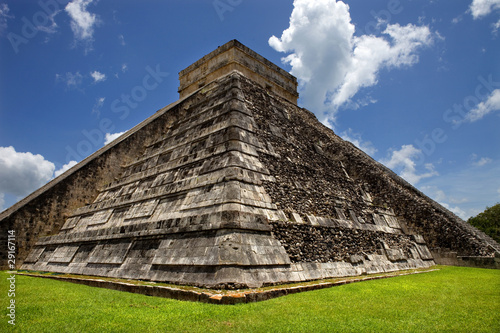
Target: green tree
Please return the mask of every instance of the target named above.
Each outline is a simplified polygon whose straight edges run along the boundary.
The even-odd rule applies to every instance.
[[[500,244],[500,203],[498,203],[491,207],[487,207],[484,212],[481,213],[474,217],[469,218],[467,222],[480,230],[484,232],[495,240]]]

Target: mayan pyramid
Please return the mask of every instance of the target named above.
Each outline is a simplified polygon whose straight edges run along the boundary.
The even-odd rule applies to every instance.
[[[217,288],[259,287],[263,285],[427,267],[449,254],[492,257],[499,250],[499,245],[427,197],[389,170],[321,124],[310,111],[297,106],[297,79],[237,41],[232,40],[180,72],[179,100],[155,113],[143,122],[0,215],[2,230],[17,230],[18,261],[22,269],[156,281]]]

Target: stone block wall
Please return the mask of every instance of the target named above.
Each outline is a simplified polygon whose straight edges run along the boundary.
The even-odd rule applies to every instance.
[[[197,61],[179,73],[179,79],[180,83],[179,90],[180,98],[183,98],[189,94],[218,78],[236,70],[238,71],[262,87],[270,90],[275,94],[282,97],[295,104],[297,103],[298,96],[297,89],[297,79],[285,71],[250,49],[236,40],[232,40]]]
[[[265,189],[279,209],[289,215],[291,220],[296,216],[305,221],[310,216],[318,216],[339,221],[348,220],[352,223],[379,226],[399,225],[400,230],[407,234],[421,234],[429,247],[442,249],[448,251],[454,251],[463,256],[492,256],[500,250],[500,246],[489,237],[460,219],[452,213],[426,196],[385,167],[348,142],[344,141],[319,122],[313,114],[282,99],[276,98],[244,79],[242,85],[243,90],[252,107],[258,128],[258,136],[275,154],[262,154],[258,157],[276,178],[276,182],[268,181],[264,182]]]

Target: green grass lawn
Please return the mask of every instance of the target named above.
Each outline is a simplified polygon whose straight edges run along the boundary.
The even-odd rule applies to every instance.
[[[493,270],[450,267],[440,267],[440,271],[357,283],[281,297],[264,302],[223,306],[158,298],[91,287],[54,280],[21,276],[16,276],[16,319],[15,331],[26,332],[236,332],[500,332],[500,270]],[[0,332],[14,331],[7,321],[8,291],[7,272],[0,272],[0,299],[2,311]]]

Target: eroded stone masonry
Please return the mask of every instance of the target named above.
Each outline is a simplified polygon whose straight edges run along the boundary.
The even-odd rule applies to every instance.
[[[444,254],[492,257],[500,248],[498,244],[425,196],[392,172],[318,122],[312,113],[297,106],[297,79],[235,40],[231,41],[180,72],[180,100],[160,110],[130,131],[0,215],[2,230],[17,230],[19,243],[18,261],[23,269],[157,281],[217,288],[240,288],[432,266]]]

